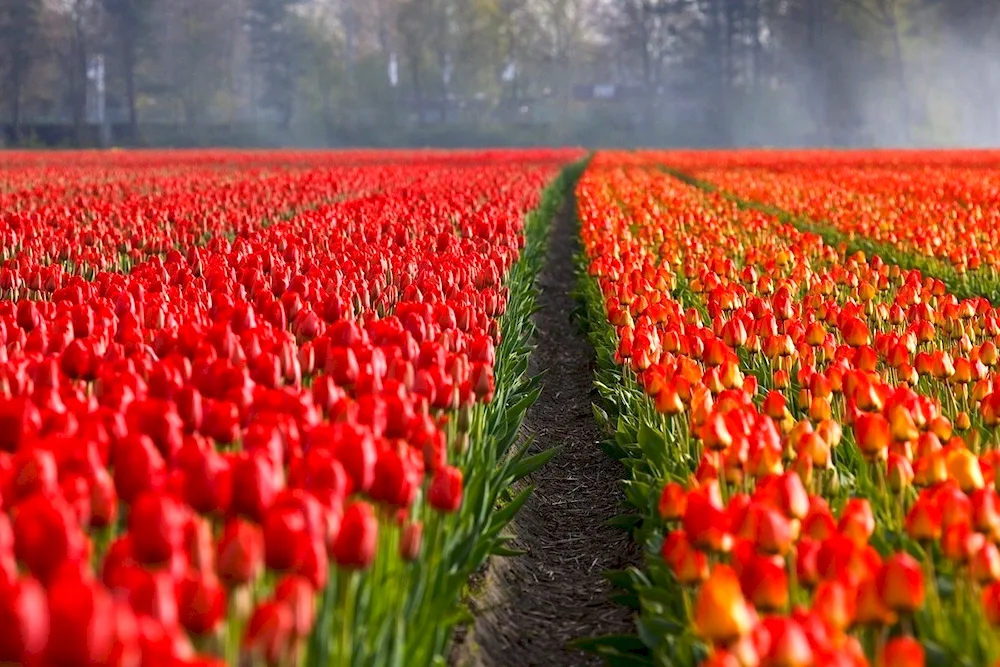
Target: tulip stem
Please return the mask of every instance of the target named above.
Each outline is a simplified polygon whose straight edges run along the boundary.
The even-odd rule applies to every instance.
[[[685,613],[685,617],[689,627],[694,619],[692,605],[690,588],[685,586],[682,591],[682,596]]]
[[[338,606],[342,614],[341,619],[341,644],[338,651],[337,662],[346,666],[351,664],[351,660],[354,653],[352,642],[357,592],[359,581],[359,573],[353,569],[341,574],[346,574],[346,579],[339,582],[341,596]]]

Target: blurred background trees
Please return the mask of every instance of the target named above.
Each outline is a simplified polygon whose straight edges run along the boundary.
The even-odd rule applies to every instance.
[[[1000,138],[997,97],[1000,79],[1000,0],[0,0],[0,135],[7,144],[95,145],[104,137],[120,145],[452,145],[585,143],[591,145],[860,145],[997,144]]]

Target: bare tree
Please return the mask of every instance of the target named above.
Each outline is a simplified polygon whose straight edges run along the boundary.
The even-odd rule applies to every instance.
[[[22,105],[25,86],[39,53],[38,42],[42,5],[40,0],[0,0],[0,64],[3,68],[3,83],[4,97],[9,100],[11,121],[15,142],[20,139],[22,115]]]

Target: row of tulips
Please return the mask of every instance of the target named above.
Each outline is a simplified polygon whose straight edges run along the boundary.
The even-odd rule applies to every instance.
[[[112,201],[109,211],[33,208],[43,225],[10,218],[0,290],[0,463],[0,662],[29,665],[431,665],[444,654],[451,629],[463,617],[459,598],[468,576],[492,553],[506,553],[501,530],[529,493],[507,498],[510,484],[546,461],[548,454],[527,458],[515,445],[521,417],[537,395],[537,383],[527,375],[535,278],[542,258],[546,225],[573,176],[570,170],[549,186],[573,152],[535,152],[491,163],[467,159],[372,164],[344,171],[323,162],[299,169],[292,153],[285,175],[261,176],[261,190],[290,196],[241,208],[227,184],[251,187],[239,164],[225,166],[216,186],[191,186],[185,199],[165,180],[152,200],[175,200],[176,211],[144,226],[151,202]],[[75,240],[94,231],[106,263],[84,275],[67,267]],[[122,239],[143,252],[120,256]],[[337,193],[367,192],[364,196],[339,200]]]
[[[628,498],[639,513],[636,535],[648,548],[645,571],[617,576],[640,611],[639,638],[656,664],[771,665],[885,664],[990,664],[1000,653],[991,623],[999,621],[994,475],[995,383],[997,312],[985,299],[958,300],[939,281],[857,254],[849,255],[771,214],[705,193],[642,164],[645,157],[606,155],[595,160],[577,190],[584,248],[582,288],[601,369],[597,383],[609,410],[598,415],[615,432],[608,451],[626,461]],[[618,637],[594,645],[621,665],[636,660],[637,645]]]
[[[752,152],[736,160],[732,154],[662,154],[649,156],[749,203],[775,208],[790,216],[800,227],[820,232],[829,243],[843,243],[944,278],[955,293],[1000,296],[1000,239],[997,235],[997,205],[1000,200],[1000,155],[994,152],[972,152],[946,161],[934,153],[916,153],[893,160],[878,160],[879,153],[846,153],[837,162],[819,154],[794,160],[781,153]]]

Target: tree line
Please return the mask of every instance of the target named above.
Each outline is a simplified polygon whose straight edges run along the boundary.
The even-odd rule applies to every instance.
[[[997,99],[1000,77],[1000,0],[0,0],[0,123],[8,143],[30,143],[39,127],[59,127],[64,142],[81,145],[92,142],[99,121],[112,128],[115,144],[218,142],[223,131],[228,142],[318,145],[418,143],[564,143],[656,145],[853,145],[994,144],[1000,139]]]

